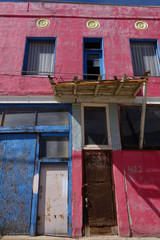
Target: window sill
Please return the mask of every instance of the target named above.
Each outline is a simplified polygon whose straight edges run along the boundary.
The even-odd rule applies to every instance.
[[[84,145],[83,148],[83,150],[91,149],[98,150],[112,150],[112,147],[109,145]]]
[[[48,78],[49,73],[48,75],[33,75],[21,74],[22,77],[29,77],[40,78],[38,77],[44,78]],[[52,77],[54,77],[54,75],[49,75]]]

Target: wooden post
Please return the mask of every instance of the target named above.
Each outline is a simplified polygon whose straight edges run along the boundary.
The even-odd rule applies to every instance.
[[[139,149],[142,150],[143,148],[144,132],[145,123],[146,107],[147,91],[147,82],[146,82],[144,83],[143,84],[143,93],[142,106],[141,119],[140,128],[139,143]]]

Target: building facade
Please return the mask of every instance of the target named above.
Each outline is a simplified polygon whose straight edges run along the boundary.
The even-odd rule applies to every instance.
[[[160,35],[158,30],[160,25],[159,7],[147,6],[127,6],[92,4],[28,2],[1,2],[0,5],[0,102],[0,199],[0,234],[6,234],[55,235],[76,236],[100,234],[117,234],[121,236],[160,236],[160,183],[159,179],[160,169],[160,93],[159,43]]]

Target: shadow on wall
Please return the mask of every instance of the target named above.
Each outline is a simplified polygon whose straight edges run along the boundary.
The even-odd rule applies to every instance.
[[[120,171],[124,178],[125,189],[127,205],[128,216],[131,234],[134,236],[138,235],[151,236],[160,236],[160,227],[159,229],[160,221],[160,183],[159,179],[160,173],[160,151],[134,151],[128,150],[119,152],[121,155],[119,159],[114,160],[115,167]],[[121,159],[122,162],[117,160]]]

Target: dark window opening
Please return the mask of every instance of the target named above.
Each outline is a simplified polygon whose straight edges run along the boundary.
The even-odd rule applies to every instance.
[[[85,141],[85,145],[90,145],[88,144],[95,145],[108,145],[107,125],[106,112],[106,108],[104,107],[84,107],[84,121]]]
[[[101,49],[101,42],[85,42],[84,45],[85,50],[90,49],[90,50],[93,49]]]
[[[98,80],[100,75],[103,75],[103,62],[102,45],[102,39],[98,39],[86,38],[84,40],[84,63],[83,61],[84,69],[84,80]]]
[[[140,106],[130,107],[126,107],[122,106],[124,107],[120,107],[120,117],[121,133],[122,143],[123,149],[138,149],[139,143],[140,125],[141,117],[141,113],[142,107]],[[160,107],[155,106],[151,106],[146,108],[145,128],[144,131],[144,140],[143,145],[144,149],[160,149]]]
[[[87,74],[91,74],[87,76],[87,80],[97,80],[99,75],[100,75],[100,63],[99,54],[87,54]],[[93,74],[95,75],[90,75]]]

